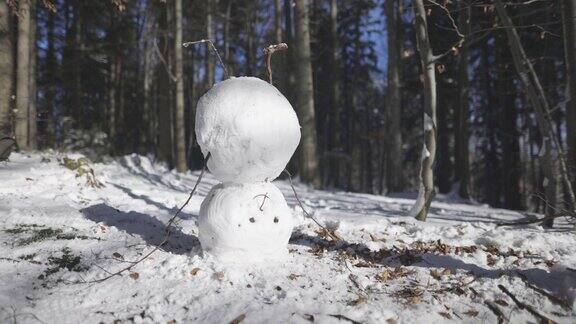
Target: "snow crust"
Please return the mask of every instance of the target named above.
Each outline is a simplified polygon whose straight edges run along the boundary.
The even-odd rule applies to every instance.
[[[390,197],[334,191],[320,191],[295,183],[301,199],[319,222],[335,229],[343,242],[333,243],[317,234],[318,226],[310,219],[302,217],[288,183],[284,181],[273,182],[283,194],[294,218],[299,219],[288,245],[288,255],[284,261],[253,264],[224,264],[201,252],[197,222],[202,201],[219,181],[210,174],[205,176],[190,204],[183,210],[168,242],[150,257],[132,268],[130,272],[97,284],[87,283],[107,276],[107,272],[117,271],[151,251],[164,237],[167,222],[186,199],[199,174],[195,172],[183,174],[171,170],[147,157],[132,155],[92,165],[96,178],[106,186],[99,188],[87,187],[86,180],[59,163],[60,154],[15,154],[9,162],[0,162],[0,322],[13,323],[227,323],[243,318],[242,323],[311,323],[352,323],[340,315],[360,323],[497,323],[498,319],[486,305],[486,301],[496,304],[506,316],[505,323],[537,323],[537,319],[525,309],[521,309],[497,287],[502,284],[519,299],[559,323],[576,323],[576,237],[573,224],[560,217],[554,229],[547,230],[538,225],[501,227],[496,224],[543,216],[492,208],[478,204],[463,204],[439,194],[433,200],[427,222],[419,222],[405,215],[414,203],[415,194]],[[73,260],[77,258],[79,269],[60,267],[53,261],[62,257],[64,249],[69,249]],[[41,231],[61,231],[60,236],[47,237],[25,244],[21,242],[37,235]],[[527,284],[560,298],[573,307],[567,310]],[[422,250],[421,245],[435,248]]]
[[[280,190],[274,185],[270,183],[236,184],[228,183],[214,186],[201,205],[198,221],[199,238],[204,252],[211,255],[224,262],[260,262],[268,260],[281,260],[287,256],[287,245],[293,228],[294,218]]]
[[[200,98],[197,106],[195,127],[198,142],[204,155],[212,154],[207,166],[215,177],[223,182],[245,183],[275,180],[283,170],[296,149],[300,140],[300,128],[296,113],[288,101],[275,87],[260,79],[252,77],[240,77],[226,80],[217,84]]]

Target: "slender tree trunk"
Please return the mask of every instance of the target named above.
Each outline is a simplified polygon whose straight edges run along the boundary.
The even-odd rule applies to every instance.
[[[555,181],[561,181],[566,190],[569,208],[573,211],[575,210],[575,201],[574,192],[569,177],[563,150],[556,135],[553,130],[548,103],[544,92],[530,60],[528,59],[516,30],[501,1],[501,0],[494,1],[500,19],[504,25],[511,51],[514,64],[524,87],[527,95],[534,109],[539,129],[543,138],[543,151],[552,150],[548,156],[552,158],[545,162],[546,168],[547,185],[553,186]],[[561,180],[555,179],[552,182],[552,177],[558,177],[558,175],[552,166],[554,166],[554,160],[558,163],[560,170],[560,175]],[[545,225],[552,226],[553,218],[549,218]],[[551,203],[554,197],[546,197]],[[554,216],[550,213],[548,216]]]
[[[433,170],[436,152],[436,83],[434,55],[433,55],[428,34],[427,20],[426,10],[422,0],[412,0],[414,14],[417,44],[423,74],[424,86],[424,112],[423,116],[424,136],[424,142],[421,159],[420,182],[418,198],[411,212],[418,220],[425,221],[429,210],[430,205],[435,194],[434,183],[434,175]]]
[[[29,86],[30,70],[29,62],[30,56],[30,17],[31,13],[29,1],[20,1],[19,6],[18,37],[17,41],[18,43],[17,52],[18,56],[17,77],[16,102],[17,106],[16,127],[16,139],[21,149],[30,149],[29,144],[29,110],[30,90]]]
[[[564,26],[564,40],[566,63],[566,73],[568,84],[569,101],[566,104],[566,114],[568,153],[568,162],[575,166],[576,166],[576,0],[562,0],[562,10]]]
[[[388,41],[388,81],[386,97],[387,118],[386,153],[386,185],[389,192],[398,192],[403,190],[402,178],[403,180],[402,161],[403,156],[402,149],[401,118],[401,81],[400,77],[401,63],[402,39],[398,38],[399,21],[401,17],[400,13],[398,12],[399,6],[398,0],[386,0],[385,7],[387,25]]]
[[[341,135],[341,120],[340,115],[341,111],[340,102],[340,80],[341,76],[338,55],[339,48],[338,35],[338,0],[331,0],[330,5],[330,43],[331,47],[330,66],[330,103],[333,110],[333,116],[330,120],[331,124],[329,136],[332,136],[331,148],[334,153],[332,160],[331,183],[329,184],[337,187],[342,183],[341,178],[341,170],[340,151],[342,150]]]
[[[295,4],[296,38],[296,45],[297,101],[297,109],[302,127],[302,131],[300,167],[300,173],[303,180],[312,183],[315,187],[319,187],[321,183],[318,170],[316,126],[315,117],[313,89],[314,90],[311,61],[310,34],[308,12],[308,0],[298,0]]]
[[[274,27],[275,41],[277,44],[282,42],[282,0],[274,0],[274,8],[275,12],[274,21]]]
[[[13,89],[12,79],[13,73],[13,51],[10,26],[10,11],[6,1],[0,1],[0,86],[0,135],[8,135],[12,133],[12,126],[10,122],[10,99]]]
[[[523,209],[520,187],[521,169],[520,144],[520,133],[518,129],[518,115],[516,103],[516,91],[513,78],[509,73],[506,68],[511,59],[508,47],[505,41],[502,37],[497,37],[496,44],[497,52],[496,57],[498,76],[497,85],[499,108],[498,120],[500,121],[499,134],[502,151],[502,165],[500,177],[504,189],[503,193],[504,195],[503,207],[508,209],[519,210]]]
[[[206,90],[210,89],[213,85],[215,81],[215,63],[214,56],[211,52],[210,46],[205,46],[206,64]],[[206,4],[207,8],[206,15],[206,38],[214,42],[215,42],[214,35],[214,25],[213,21],[214,9],[214,5],[213,0],[207,0]]]
[[[467,42],[465,42],[460,49],[460,56],[458,60],[458,103],[455,110],[456,120],[456,136],[455,173],[456,179],[459,183],[459,194],[462,199],[470,199],[470,177],[469,126],[469,90],[468,61],[468,53],[469,51]],[[465,3],[460,9],[458,20],[460,31],[465,35],[469,35],[471,31],[471,6]]]
[[[167,162],[170,167],[174,167],[172,150],[173,142],[172,137],[173,119],[171,95],[171,88],[172,80],[167,71],[171,69],[170,40],[167,35],[169,30],[172,28],[171,10],[167,4],[163,4],[161,16],[159,21],[159,25],[162,36],[160,42],[161,55],[165,58],[165,62],[157,67],[158,79],[157,85],[158,111],[158,156],[160,160]]]
[[[175,107],[175,123],[174,128],[175,132],[176,164],[176,168],[178,172],[184,172],[187,170],[186,155],[185,119],[184,106],[184,95],[183,72],[182,49],[182,0],[175,0],[175,39],[174,43],[175,63],[176,90]],[[212,83],[213,81],[213,71],[212,73]]]
[[[73,64],[71,68],[72,70],[72,104],[73,114],[75,121],[75,128],[84,128],[84,122],[83,118],[84,108],[82,105],[81,69],[82,63],[82,30],[83,0],[76,0],[74,3],[74,16],[73,39]]]
[[[224,63],[229,71],[230,75],[234,75],[232,67],[232,64],[230,52],[230,24],[231,16],[232,2],[235,0],[228,0],[227,3],[225,15],[224,20],[223,34],[224,52]]]
[[[55,43],[55,19],[56,15],[52,12],[48,12],[47,31],[47,51],[45,64],[46,76],[45,96],[42,117],[44,119],[40,133],[42,141],[41,146],[43,148],[52,147],[55,143],[55,127],[53,113],[54,115],[54,102],[56,95],[56,71],[58,70],[56,58]]]
[[[28,131],[29,145],[29,149],[33,150],[37,149],[37,97],[37,88],[36,77],[37,61],[36,38],[36,0],[30,0],[30,50],[29,54],[30,58],[29,78],[29,91],[30,95],[29,104],[29,127]]]

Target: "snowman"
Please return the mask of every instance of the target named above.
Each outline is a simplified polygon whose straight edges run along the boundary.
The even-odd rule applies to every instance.
[[[200,98],[197,106],[195,127],[197,139],[204,156],[210,155],[207,164],[208,169],[221,183],[213,187],[201,205],[198,221],[199,239],[204,253],[224,262],[258,262],[264,260],[278,260],[287,256],[287,244],[296,221],[281,192],[272,182],[285,168],[300,142],[300,126],[295,112],[289,102],[273,85],[255,77],[239,77],[225,80],[217,84]]]

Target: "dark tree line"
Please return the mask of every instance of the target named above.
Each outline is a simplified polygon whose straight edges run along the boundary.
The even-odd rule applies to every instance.
[[[274,84],[287,96],[299,115],[303,137],[297,155],[289,165],[304,181],[319,187],[389,195],[421,188],[425,197],[446,193],[500,207],[553,213],[564,208],[572,208],[568,183],[573,182],[576,159],[576,100],[569,94],[576,93],[576,1],[408,0],[205,0],[111,0],[93,1],[71,0],[0,0],[0,133],[15,137],[23,150],[41,150],[51,148],[84,150],[95,158],[103,155],[150,154],[180,171],[201,168],[202,158],[194,137],[194,109],[199,96],[227,76],[207,41],[182,48],[182,42],[210,39],[218,50],[229,75],[266,77],[263,47],[286,41],[290,50],[273,55]]]

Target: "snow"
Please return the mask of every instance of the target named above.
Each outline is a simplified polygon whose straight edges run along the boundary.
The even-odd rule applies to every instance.
[[[215,177],[224,182],[248,183],[275,180],[284,169],[299,143],[300,137],[300,128],[296,113],[288,101],[275,87],[260,79],[252,77],[240,77],[226,80],[217,84],[200,98],[197,106],[195,127],[198,142],[205,157],[210,151],[211,157],[207,165]]]
[[[287,182],[274,182],[286,199],[297,224],[288,245],[289,253],[284,261],[256,264],[223,264],[201,254],[197,223],[202,201],[219,181],[208,174],[199,187],[199,193],[184,210],[168,243],[129,272],[100,283],[89,283],[123,267],[147,253],[162,240],[167,222],[186,199],[199,173],[178,174],[145,157],[132,155],[105,163],[92,164],[95,176],[105,187],[97,188],[87,185],[85,176],[60,164],[61,153],[27,155],[14,153],[8,163],[0,163],[0,323],[99,323],[125,322],[152,323],[224,323],[243,318],[243,323],[308,323],[312,318],[317,323],[350,323],[345,318],[364,323],[443,323],[447,322],[494,323],[497,319],[485,302],[496,304],[512,323],[538,322],[527,310],[520,308],[497,287],[503,285],[520,300],[559,323],[573,323],[576,319],[572,306],[576,290],[576,239],[573,226],[560,218],[557,227],[548,231],[536,225],[517,227],[498,227],[497,223],[538,216],[475,205],[458,204],[439,195],[432,204],[428,221],[420,222],[405,216],[415,200],[339,192],[318,191],[302,185],[296,187],[307,209],[313,209],[317,220],[334,228],[343,241],[335,243],[323,236],[312,220],[302,217]],[[564,300],[568,305],[559,305],[536,288]]]
[[[288,253],[287,246],[295,220],[281,192],[274,184],[268,183],[240,184],[227,183],[214,186],[201,205],[198,221],[199,238],[203,251],[216,257],[221,261],[238,263],[273,261],[285,259]]]

